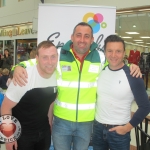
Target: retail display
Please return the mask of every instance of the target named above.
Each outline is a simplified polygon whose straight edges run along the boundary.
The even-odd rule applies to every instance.
[[[139,51],[135,49],[134,50],[130,50],[129,59],[128,57],[128,62],[131,63],[138,65],[138,63],[140,59],[140,51]]]

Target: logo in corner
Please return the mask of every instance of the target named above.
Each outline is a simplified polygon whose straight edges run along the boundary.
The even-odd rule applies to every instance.
[[[85,22],[89,24],[89,26],[90,24],[93,30],[93,32],[94,34],[98,32],[98,30],[99,32],[101,28],[106,28],[107,27],[107,23],[103,22],[104,18],[102,14],[98,13],[95,14],[90,12],[88,13],[86,13],[83,18],[83,22]]]
[[[8,115],[4,115],[0,117],[0,141],[7,143],[10,143],[15,141],[20,137],[21,133],[21,127],[20,123],[14,116]]]

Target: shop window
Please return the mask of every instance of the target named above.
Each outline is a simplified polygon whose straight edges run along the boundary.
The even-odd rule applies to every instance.
[[[17,47],[16,49],[17,51],[16,56],[17,54],[16,60],[16,64],[17,64],[22,61],[25,61],[26,60],[35,58],[35,56],[33,56],[33,52],[31,55],[31,51],[34,50],[36,50],[37,44],[37,39],[25,39],[23,40],[17,40],[17,44],[16,42]]]
[[[0,7],[6,6],[6,0],[0,0]]]
[[[8,49],[9,50],[9,54],[10,54],[13,60],[14,63],[14,40],[6,40],[4,43],[4,49]]]

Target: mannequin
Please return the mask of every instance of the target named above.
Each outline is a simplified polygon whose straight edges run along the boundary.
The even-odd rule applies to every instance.
[[[129,63],[132,63],[138,65],[138,64],[140,60],[140,52],[138,50],[134,49],[135,50],[130,50],[129,58],[128,59]]]
[[[147,47],[146,49],[145,47],[145,51],[141,53],[141,55],[139,65],[141,71],[143,75],[143,80],[145,77],[146,81],[146,91],[148,87],[148,76],[150,65],[150,54]]]
[[[147,59],[147,57],[149,54],[148,48],[145,48],[143,55],[143,58],[146,65]]]

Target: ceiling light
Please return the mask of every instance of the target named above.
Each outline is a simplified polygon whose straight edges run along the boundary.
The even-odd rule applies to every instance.
[[[15,24],[17,25],[13,25],[16,26],[21,26],[19,24]]]
[[[133,27],[136,27],[136,25],[133,25]]]
[[[3,28],[9,28],[13,26],[2,26],[4,27],[0,27]]]
[[[142,36],[139,38],[150,38],[149,36]]]
[[[133,38],[131,37],[121,37],[124,38]]]
[[[136,41],[144,41],[142,40],[133,40]]]
[[[127,13],[132,12],[134,11],[119,11],[121,12],[116,12],[117,14],[122,13]]]
[[[27,25],[25,23],[21,23],[20,25]]]
[[[146,44],[150,44],[150,43],[146,43]]]
[[[126,32],[124,33],[131,34],[140,34],[137,32]]]
[[[14,24],[2,26],[0,26],[0,28],[11,28],[9,27],[13,28],[14,26],[18,26],[31,25],[34,23],[30,22],[21,22],[23,23]]]
[[[140,11],[150,11],[150,9],[139,9],[141,10],[137,10]]]
[[[121,26],[118,27],[121,28]]]
[[[138,43],[145,43],[143,42],[135,42]]]

